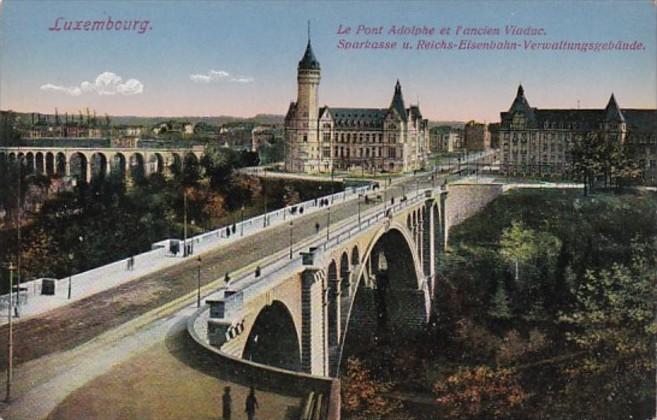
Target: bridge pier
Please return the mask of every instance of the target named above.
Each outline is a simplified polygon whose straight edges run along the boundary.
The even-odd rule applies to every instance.
[[[328,365],[327,308],[327,288],[323,270],[315,268],[307,268],[302,272],[301,309],[301,368],[303,372],[324,376],[328,376]]]

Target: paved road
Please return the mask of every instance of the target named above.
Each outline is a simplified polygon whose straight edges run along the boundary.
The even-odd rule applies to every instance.
[[[14,386],[17,399],[8,412],[5,406],[1,413],[19,411],[36,414],[34,404],[47,414],[68,393],[148,345],[159,342],[166,336],[165,329],[156,334],[143,336],[138,347],[130,348],[131,337],[135,337],[135,328],[146,328],[149,332],[166,315],[171,314],[182,306],[174,306],[160,313],[158,309],[195,291],[198,262],[189,260],[179,265],[142,278],[17,324],[15,332],[15,352],[17,364]],[[289,246],[289,226],[280,226],[263,231],[256,241],[246,238],[226,248],[206,253],[203,257],[201,272],[201,283],[206,284],[224,275],[270,255]],[[315,222],[325,229],[326,217],[325,212],[306,216],[295,221],[294,237],[297,241],[315,235]],[[357,202],[335,203],[331,213],[331,221],[335,223],[357,213]],[[406,191],[417,185],[413,178],[391,187],[387,197],[401,195],[401,184],[406,184]],[[39,399],[39,390],[45,391],[44,386],[48,389],[62,389],[50,398]],[[0,329],[0,349],[6,346],[6,326]],[[115,354],[105,354],[105,349],[111,347],[122,348],[126,349]],[[5,353],[0,351],[0,366],[6,366]],[[420,186],[430,184],[429,177],[423,177]],[[81,360],[88,366],[83,368],[78,366]]]

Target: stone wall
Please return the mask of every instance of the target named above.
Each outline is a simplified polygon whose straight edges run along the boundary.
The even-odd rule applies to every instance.
[[[449,185],[446,206],[446,229],[448,234],[450,228],[462,222],[480,211],[489,203],[503,193],[503,186],[500,184],[454,184]]]

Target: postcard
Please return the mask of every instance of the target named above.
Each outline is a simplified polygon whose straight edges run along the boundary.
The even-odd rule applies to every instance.
[[[657,3],[653,0],[291,1],[0,0],[0,419],[418,419],[657,419]]]

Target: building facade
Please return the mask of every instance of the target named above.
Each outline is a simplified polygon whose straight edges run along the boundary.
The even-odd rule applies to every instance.
[[[602,140],[622,142],[630,152],[630,156],[642,167],[644,180],[649,183],[655,183],[657,179],[657,110],[645,109],[620,109],[613,94],[604,109],[540,109],[531,107],[525,96],[523,87],[519,86],[516,96],[509,110],[501,113],[501,122],[496,128],[496,135],[501,151],[501,169],[505,174],[515,175],[562,176],[569,173],[571,160],[570,154],[573,144],[582,140],[591,133],[598,134]]]
[[[476,121],[470,121],[465,124],[463,132],[463,141],[465,149],[472,151],[480,151],[489,149],[491,146],[491,142],[490,133],[488,128],[488,124],[475,122]]]
[[[314,54],[309,40],[305,53],[298,65],[297,80],[298,84],[297,101],[291,103],[285,119],[285,169],[290,172],[323,173],[335,171],[394,172],[406,172],[420,169],[425,166],[428,152],[428,121],[422,117],[419,106],[405,107],[401,85],[397,80],[390,106],[386,108],[354,108],[320,107],[318,91],[320,80],[320,65]]]

